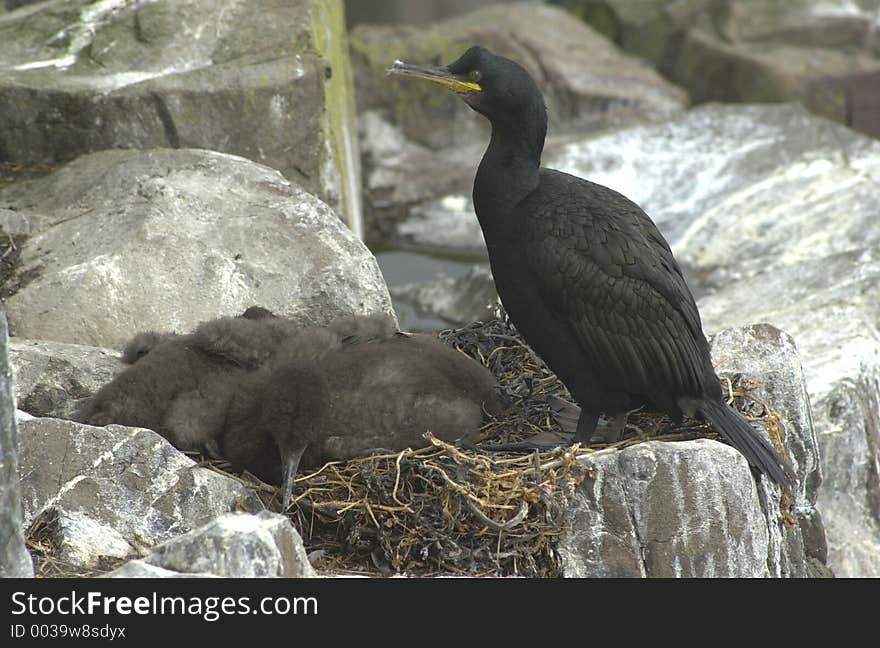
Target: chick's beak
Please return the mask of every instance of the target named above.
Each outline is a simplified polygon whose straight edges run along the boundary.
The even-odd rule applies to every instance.
[[[282,453],[282,504],[281,513],[286,512],[289,506],[292,494],[293,482],[300,460],[305,449],[305,446],[297,449],[287,451]]]
[[[454,74],[446,67],[429,67],[406,64],[398,60],[386,69],[386,76],[395,75],[409,76],[427,80],[440,85],[458,94],[464,94],[482,91],[480,84],[463,78]]]

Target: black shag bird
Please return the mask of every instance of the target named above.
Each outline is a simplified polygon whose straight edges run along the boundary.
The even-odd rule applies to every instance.
[[[246,377],[233,396],[219,440],[219,452],[238,469],[247,468],[264,480],[283,484],[282,507],[287,508],[297,466],[318,467],[329,461],[342,461],[380,450],[393,452],[424,445],[423,434],[428,431],[446,442],[478,431],[485,413],[499,413],[500,406],[492,374],[472,359],[427,336],[397,333],[392,321],[379,318],[344,318],[324,328],[305,329],[290,337],[266,366]]]
[[[724,402],[694,299],[665,239],[641,207],[611,189],[568,174],[539,166],[547,128],[545,101],[535,82],[518,63],[475,46],[446,67],[423,67],[394,62],[387,73],[412,76],[434,82],[456,93],[465,103],[491,121],[491,139],[477,171],[473,189],[475,211],[483,231],[498,294],[516,328],[566,386],[582,407],[575,439],[582,442],[613,441],[622,435],[628,411],[644,406],[657,409],[679,419],[684,415],[705,419],[755,467],[786,490],[796,479],[793,469],[751,425]],[[598,414],[614,417],[610,432],[597,432]]]

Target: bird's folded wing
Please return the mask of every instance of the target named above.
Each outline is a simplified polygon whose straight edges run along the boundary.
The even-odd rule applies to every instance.
[[[559,173],[563,177],[541,182],[544,187],[550,186],[555,200],[536,205],[525,220],[530,242],[525,254],[545,304],[570,325],[596,372],[608,380],[609,388],[653,396],[659,390],[672,394],[700,393],[707,351],[696,305],[665,239],[638,206],[610,189]],[[520,207],[529,210],[527,202]]]

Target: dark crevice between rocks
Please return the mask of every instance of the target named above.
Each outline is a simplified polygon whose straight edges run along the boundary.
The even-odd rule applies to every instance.
[[[162,124],[167,144],[171,148],[180,149],[180,137],[170,111],[163,97],[158,92],[152,92],[151,96],[155,104],[157,115]]]
[[[6,235],[0,231],[0,300],[4,300],[13,295],[33,281],[41,276],[43,269],[43,265],[37,265],[23,272],[16,272],[20,264],[21,246],[27,237]]]

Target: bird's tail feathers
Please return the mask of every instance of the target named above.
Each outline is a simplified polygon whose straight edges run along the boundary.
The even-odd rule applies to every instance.
[[[789,462],[782,458],[764,437],[758,432],[738,413],[722,401],[702,401],[696,405],[696,413],[709,423],[721,434],[722,438],[742,453],[750,464],[768,477],[785,491],[790,493],[792,488],[797,482],[796,474]]]

